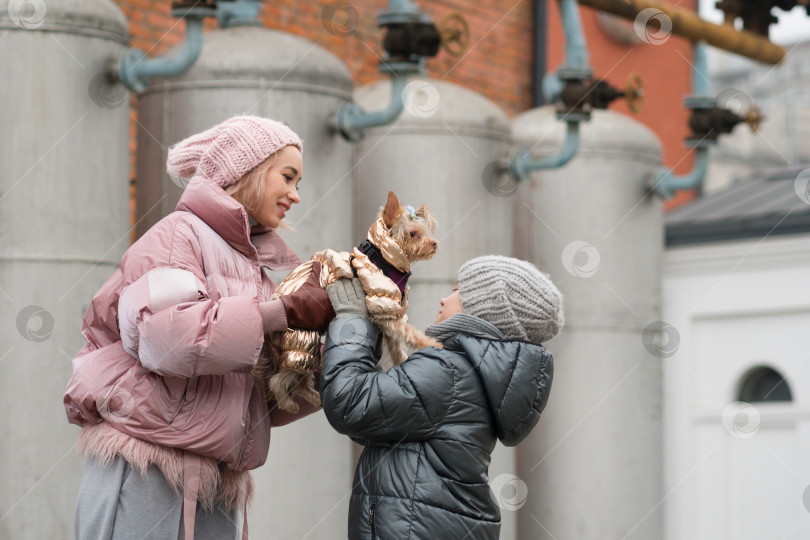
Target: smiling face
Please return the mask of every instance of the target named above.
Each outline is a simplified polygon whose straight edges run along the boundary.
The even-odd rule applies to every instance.
[[[263,198],[251,215],[255,221],[264,226],[273,228],[277,228],[293,204],[300,202],[297,186],[303,171],[303,164],[301,152],[294,146],[286,146],[275,155],[263,178],[264,190]]]
[[[459,292],[459,287],[457,284],[456,287],[453,291],[452,294],[440,300],[441,307],[433,324],[437,324],[449,318],[453,315],[459,313],[463,313],[462,305]]]

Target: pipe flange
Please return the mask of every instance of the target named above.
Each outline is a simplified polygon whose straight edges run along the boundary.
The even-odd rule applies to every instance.
[[[524,148],[519,148],[509,153],[508,160],[508,170],[513,179],[519,182],[528,180],[531,175],[531,171],[528,166],[529,162],[531,159],[531,150]]]
[[[571,81],[576,82],[582,82],[589,80],[593,77],[593,71],[589,68],[579,68],[560,66],[556,73],[557,77],[562,81],[567,82]]]
[[[556,119],[567,122],[574,122],[578,123],[590,121],[591,117],[591,111],[576,111],[556,110]]]
[[[378,14],[377,22],[379,27],[402,24],[415,23],[431,23],[431,20],[429,16],[420,12],[418,6],[410,5],[411,10],[407,10],[394,12],[382,12]]]
[[[394,61],[390,62],[383,60],[378,66],[378,71],[384,74],[388,74],[392,76],[403,76],[426,73],[426,67],[424,59],[417,62],[405,61]]]
[[[192,7],[185,7],[181,4],[172,5],[171,14],[173,18],[197,18],[202,19],[208,17],[217,17],[217,7],[206,7],[202,6]]]
[[[354,103],[345,103],[339,110],[336,116],[336,119],[332,127],[341,134],[344,139],[350,142],[357,142],[363,139],[365,135],[365,130],[350,129],[346,127],[349,123],[348,118],[355,117],[359,117],[365,114],[365,111],[358,105]]]
[[[685,139],[684,143],[687,148],[706,148],[717,145],[718,142],[716,138],[711,138],[707,137],[701,138],[694,138],[690,137]]]
[[[684,106],[688,109],[696,110],[701,109],[706,109],[706,110],[714,108],[716,103],[716,99],[714,96],[700,95],[689,95],[684,98]]]
[[[146,88],[147,82],[135,74],[134,66],[146,60],[147,56],[143,51],[133,48],[125,50],[121,57],[117,68],[113,73],[115,77],[129,89],[137,93],[143,92]]]

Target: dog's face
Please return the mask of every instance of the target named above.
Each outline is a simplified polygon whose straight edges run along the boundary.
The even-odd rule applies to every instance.
[[[393,192],[389,192],[387,203],[381,211],[381,216],[389,230],[391,236],[401,248],[410,262],[430,259],[435,255],[440,244],[434,237],[436,221],[425,205],[421,206],[412,213],[401,204]]]

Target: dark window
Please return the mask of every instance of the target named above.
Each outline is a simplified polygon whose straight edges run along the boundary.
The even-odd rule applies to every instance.
[[[786,381],[778,372],[771,368],[767,367],[759,367],[752,370],[744,377],[740,387],[739,396],[739,401],[748,403],[755,402],[792,401],[792,397],[790,389]]]

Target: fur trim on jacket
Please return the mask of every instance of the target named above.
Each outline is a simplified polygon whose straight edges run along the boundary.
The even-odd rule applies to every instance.
[[[95,457],[103,467],[110,464],[117,454],[123,457],[130,465],[144,475],[149,465],[153,464],[157,466],[176,493],[181,497],[183,493],[183,450],[158,445],[129,436],[117,430],[106,422],[83,427],[77,441],[77,448],[84,458]],[[201,457],[199,496],[197,501],[208,511],[213,510],[218,503],[223,503],[227,510],[231,511],[242,508],[251,502],[253,494],[253,480],[249,471],[235,471],[217,463],[216,459]]]

